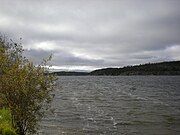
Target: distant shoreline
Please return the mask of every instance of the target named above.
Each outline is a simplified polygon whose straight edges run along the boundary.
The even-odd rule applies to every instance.
[[[108,68],[100,69],[89,72],[82,72],[70,71],[72,72],[64,71],[55,72],[51,73],[54,74],[58,76],[176,76],[180,75],[180,61],[172,61],[168,62],[152,63],[143,64],[132,66],[128,66],[120,68]]]

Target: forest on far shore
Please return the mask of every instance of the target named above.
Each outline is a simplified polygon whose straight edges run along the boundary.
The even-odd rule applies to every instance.
[[[120,68],[107,68],[95,70],[91,72],[69,72],[63,71],[57,72],[53,72],[53,74],[60,76],[84,76],[88,75],[95,76],[103,76],[101,75],[110,76],[128,75],[180,75],[180,61],[172,61],[168,62],[152,63],[150,63],[137,65],[131,66],[127,66]]]

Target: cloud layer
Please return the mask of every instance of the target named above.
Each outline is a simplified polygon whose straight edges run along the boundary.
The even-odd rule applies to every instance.
[[[82,70],[86,69],[91,70],[104,67],[118,67],[128,65],[150,62],[154,62],[170,60],[180,60],[180,0],[153,0],[149,1],[139,0],[126,0],[122,1],[110,0],[76,0],[78,1],[70,0],[62,0],[55,1],[43,0],[33,1],[16,0],[12,1],[8,0],[0,0],[0,32],[9,36],[15,39],[22,37],[24,46],[26,50],[26,55],[35,62],[39,62],[41,59],[49,54],[53,53],[54,57],[51,64],[56,68],[63,69],[75,70],[77,69]]]

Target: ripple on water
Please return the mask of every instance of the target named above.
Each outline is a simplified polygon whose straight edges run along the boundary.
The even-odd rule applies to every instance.
[[[87,134],[91,135],[96,134],[110,134],[114,135],[125,134],[130,134],[134,135],[139,134],[145,134],[149,135],[160,134],[171,134],[176,135],[180,134],[180,110],[179,108],[180,104],[179,100],[180,94],[179,87],[180,89],[180,77],[162,76],[157,77],[150,76],[144,77],[146,76],[110,77],[87,77],[61,77],[59,80],[59,88],[55,93],[55,98],[52,106],[55,108],[54,114],[48,114],[41,123],[40,133],[44,135],[53,135],[64,134],[71,135],[75,134],[82,135]]]

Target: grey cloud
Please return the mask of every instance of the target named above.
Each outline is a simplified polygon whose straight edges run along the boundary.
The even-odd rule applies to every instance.
[[[75,56],[72,54],[68,52],[62,51],[64,50],[52,51],[48,51],[40,49],[32,49],[28,50],[25,50],[24,55],[25,56],[32,61],[33,61],[37,64],[41,64],[42,60],[48,58],[52,53],[53,58],[51,59],[53,60],[48,63],[55,66],[70,66],[70,65],[74,66],[78,65],[79,66],[98,66],[103,65],[104,61],[105,60],[97,59],[93,59],[83,58]]]
[[[101,67],[114,66],[120,66],[148,62],[152,62],[168,60],[179,60],[180,55],[175,50],[169,50],[174,46],[176,46],[176,50],[180,51],[178,46],[180,46],[180,0],[154,0],[148,1],[140,0],[130,1],[132,0],[121,1],[111,0],[113,1],[105,0],[99,0],[95,1],[87,0],[76,0],[78,1],[71,0],[67,1],[63,0],[53,0],[55,1],[44,0],[34,1],[36,0],[29,1],[17,0],[13,1],[7,0],[0,0],[0,31],[14,38],[14,39],[22,37],[23,41],[24,47],[32,50],[26,54],[30,57],[37,56],[36,60],[53,51],[54,55],[53,64],[59,66],[77,66],[75,65]],[[51,47],[51,51],[47,48],[42,46],[41,50],[36,46],[42,42],[53,43]],[[171,51],[171,55],[167,52]]]

